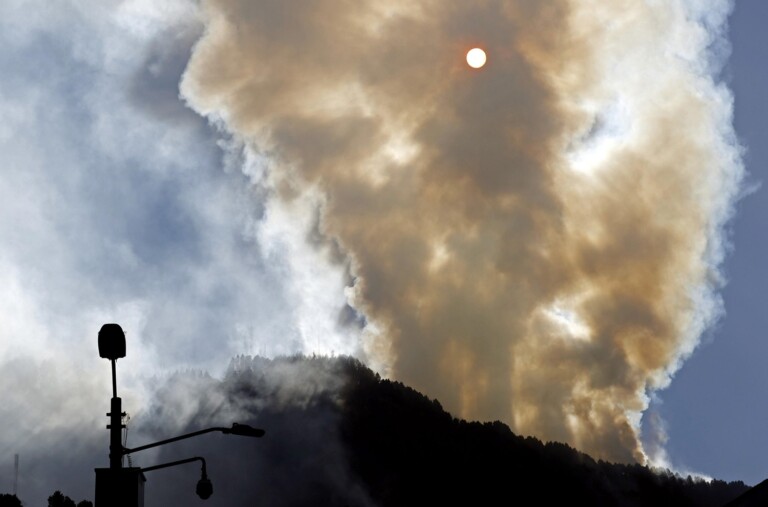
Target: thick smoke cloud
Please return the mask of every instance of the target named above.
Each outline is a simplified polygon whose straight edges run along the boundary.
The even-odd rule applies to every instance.
[[[716,291],[722,282],[718,269],[725,247],[723,233],[743,172],[731,125],[731,95],[716,78],[727,49],[723,35],[729,2],[566,1],[396,2],[317,0],[297,5],[280,1],[208,0],[201,4],[206,32],[195,48],[181,90],[194,109],[229,130],[261,165],[256,178],[267,193],[264,223],[284,223],[284,216],[304,217],[304,228],[322,259],[348,274],[347,300],[363,330],[365,354],[379,369],[440,399],[449,409],[465,417],[505,420],[518,432],[568,442],[599,457],[623,461],[646,460],[637,435],[649,393],[662,388],[722,310]],[[489,54],[487,67],[473,72],[462,62],[466,51],[477,44]]]

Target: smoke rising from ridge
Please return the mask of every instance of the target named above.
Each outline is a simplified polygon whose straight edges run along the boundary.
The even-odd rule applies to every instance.
[[[256,503],[278,506],[309,505],[374,505],[361,481],[351,468],[340,425],[343,415],[343,392],[350,379],[345,360],[322,357],[265,359],[240,356],[234,359],[221,380],[195,372],[176,373],[165,379],[156,379],[156,389],[149,409],[135,421],[135,426],[151,441],[201,428],[223,425],[223,421],[237,421],[266,429],[267,433],[264,439],[251,439],[234,436],[213,435],[176,443],[159,448],[153,457],[138,453],[132,455],[135,466],[166,462],[198,454],[205,457],[215,493],[206,503],[215,506],[250,505]],[[147,473],[146,496],[147,505],[172,505],[186,499],[195,503],[194,486],[198,476],[192,468],[179,467],[162,471]]]
[[[196,47],[182,83],[182,93],[198,112],[226,126],[263,164],[259,182],[269,191],[265,223],[288,210],[313,218],[313,244],[340,273],[348,272],[346,298],[366,336],[363,346],[370,361],[405,382],[440,399],[447,408],[464,417],[504,420],[517,432],[571,443],[595,456],[622,461],[646,459],[638,439],[639,421],[651,391],[663,388],[702,334],[720,315],[718,267],[724,251],[723,228],[739,190],[742,170],[731,124],[731,94],[715,78],[727,48],[723,34],[730,3],[686,1],[493,1],[468,3],[317,0],[297,6],[278,1],[208,0],[202,6],[207,31]],[[476,72],[463,63],[467,48],[481,45],[488,54],[488,65]]]

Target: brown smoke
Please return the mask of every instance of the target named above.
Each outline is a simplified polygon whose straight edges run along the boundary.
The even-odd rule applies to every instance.
[[[517,432],[570,443],[599,457],[620,461],[645,460],[638,436],[639,420],[650,392],[665,386],[704,328],[719,314],[717,265],[722,256],[721,233],[742,172],[731,139],[731,96],[712,81],[714,49],[727,14],[726,2],[709,2],[709,19],[699,19],[695,2],[536,0],[463,2],[346,0],[207,0],[202,3],[207,27],[187,70],[181,91],[198,112],[220,122],[270,161],[269,179],[276,200],[291,201],[311,189],[323,196],[320,229],[327,241],[338,244],[355,278],[350,302],[379,329],[378,342],[370,345],[367,353],[390,362],[393,376],[435,397],[460,416],[504,420]],[[463,55],[475,45],[488,52],[488,64],[478,71],[468,68]]]

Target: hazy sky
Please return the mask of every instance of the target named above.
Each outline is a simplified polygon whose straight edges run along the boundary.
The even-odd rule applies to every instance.
[[[128,333],[128,357],[119,364],[125,403],[137,408],[152,394],[147,379],[182,368],[201,368],[220,375],[235,354],[353,354],[444,401],[446,406],[469,416],[503,419],[519,431],[566,439],[607,456],[626,457],[636,451],[631,427],[644,405],[643,389],[663,386],[695,343],[700,329],[715,321],[665,389],[656,392],[643,419],[647,451],[662,441],[671,467],[754,484],[767,477],[768,421],[764,294],[768,285],[768,201],[765,196],[768,72],[766,66],[768,6],[760,0],[737,0],[724,38],[714,7],[708,19],[706,2],[680,1],[704,21],[691,25],[683,15],[648,24],[642,9],[601,40],[585,34],[574,47],[562,48],[545,37],[562,15],[520,0],[498,15],[495,2],[439,9],[430,17],[404,6],[396,40],[354,25],[363,16],[374,28],[383,14],[353,6],[331,26],[323,22],[323,2],[294,14],[269,1],[235,19],[254,30],[229,31],[222,12],[237,13],[242,2],[210,2],[203,13],[187,0],[62,2],[4,0],[0,5],[0,426],[0,491],[10,491],[13,454],[20,452],[29,502],[59,487],[80,498],[92,495],[92,467],[105,465],[106,435],[81,434],[103,428],[109,393],[109,365],[96,356],[96,332],[104,322],[120,322]],[[658,188],[646,183],[642,207],[601,192],[568,194],[553,167],[573,161],[557,151],[564,132],[582,132],[568,153],[589,154],[591,143],[607,142],[619,165],[639,164],[638,157],[609,144],[626,135],[636,147],[664,140],[645,163],[670,176]],[[721,176],[729,156],[729,97],[710,82],[707,64],[725,54],[729,40],[732,52],[712,83],[724,81],[735,95],[735,127],[748,174],[742,189],[729,189],[738,176]],[[504,336],[578,334],[582,325],[593,329],[593,347],[576,342],[539,348],[536,340]],[[666,206],[666,195],[689,187],[708,197],[703,181],[723,191],[698,206]],[[458,63],[470,42],[489,47],[489,68],[472,76]],[[660,37],[677,52],[683,70],[669,73],[651,46]],[[592,243],[557,221],[564,215],[574,228],[581,218],[614,241]],[[526,370],[499,349],[535,363],[558,360],[572,370]],[[600,111],[593,115],[561,100],[564,93],[583,93]],[[636,328],[665,337],[651,348],[634,345]],[[724,237],[718,225],[730,210],[731,190],[750,193],[738,201]],[[699,225],[699,235],[665,226],[664,217]],[[630,134],[621,128],[624,115],[654,127]],[[719,288],[716,251],[726,247],[723,290]],[[511,162],[528,170],[510,178],[497,169]],[[649,237],[628,234],[640,218],[647,219]],[[490,267],[512,280],[483,285]],[[460,171],[474,156],[487,161],[469,175]],[[576,196],[593,206],[588,215],[562,195]],[[713,166],[694,182],[688,173],[699,170],[698,158]],[[575,394],[573,377],[600,391]],[[656,87],[630,78],[624,60]],[[621,81],[598,80],[614,64]],[[617,90],[630,90],[624,100],[600,102]],[[670,317],[653,297],[682,309]],[[663,104],[652,93],[683,90]],[[635,188],[629,176],[605,188]],[[509,238],[526,238],[531,248],[521,248]],[[432,275],[448,265],[454,277]],[[516,261],[501,264],[494,251]],[[574,156],[579,163],[610,164]],[[206,36],[189,66],[195,43]],[[613,285],[621,277],[632,290]],[[584,18],[585,28],[603,22]]]

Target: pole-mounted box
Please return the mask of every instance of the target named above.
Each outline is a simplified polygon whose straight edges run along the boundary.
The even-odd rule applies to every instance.
[[[140,468],[135,467],[121,469],[99,468],[95,469],[96,475],[95,500],[95,507],[144,507],[144,484],[146,480]]]

